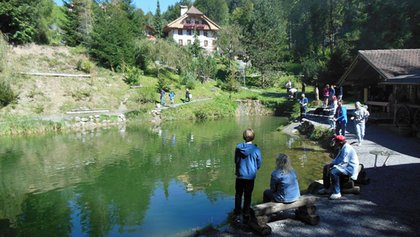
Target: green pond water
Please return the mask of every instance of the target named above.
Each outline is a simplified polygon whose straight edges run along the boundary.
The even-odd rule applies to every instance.
[[[285,124],[286,120],[278,117],[256,117],[254,118],[237,118],[201,123],[184,122],[168,123],[158,127],[136,125],[135,127],[104,130],[82,134],[71,134],[24,138],[0,138],[0,235],[37,236],[182,236],[190,234],[194,230],[211,225],[222,228],[226,225],[228,214],[233,210],[234,196],[234,169],[233,156],[235,144],[242,142],[242,131],[251,126],[256,132],[255,143],[262,149],[263,163],[256,180],[253,198],[253,203],[262,202],[262,192],[268,187],[270,174],[274,167],[276,154],[282,151],[292,157],[292,163],[297,172],[301,190],[305,190],[310,182],[322,176],[322,164],[330,159],[325,152],[310,142],[290,137],[276,130],[281,124]]]

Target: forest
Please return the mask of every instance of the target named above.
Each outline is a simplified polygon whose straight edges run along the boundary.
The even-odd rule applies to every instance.
[[[219,80],[232,90],[237,69],[231,66],[234,52],[244,52],[253,65],[246,70],[263,75],[253,86],[260,87],[272,86],[272,79],[281,75],[293,75],[308,84],[331,82],[338,79],[356,56],[358,50],[416,48],[420,48],[420,1],[416,0],[228,0],[181,0],[170,6],[165,12],[161,12],[158,0],[156,12],[146,12],[134,7],[132,0],[64,0],[62,6],[58,6],[51,0],[2,0],[0,6],[0,30],[9,44],[18,45],[31,43],[51,45],[61,45],[86,48],[91,60],[101,66],[117,71],[139,74],[147,73],[147,68],[156,61],[177,69],[185,84],[204,77]],[[163,29],[166,24],[179,17],[181,5],[194,6],[221,26],[217,41],[218,53],[212,56],[206,55],[196,44],[186,47],[180,47],[172,40],[165,38]],[[154,29],[157,40],[153,42],[146,39],[145,30],[146,25]],[[217,68],[219,64],[227,66],[221,73]],[[81,66],[89,69],[89,63]],[[162,80],[161,87],[166,84]]]

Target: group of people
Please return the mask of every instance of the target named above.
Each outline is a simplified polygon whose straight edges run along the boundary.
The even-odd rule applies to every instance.
[[[336,91],[336,87],[333,85],[326,84],[322,91],[323,100],[322,98],[323,103],[323,107],[326,108],[330,106],[334,101],[334,98],[339,101],[342,100],[343,93],[343,89],[342,85],[339,89],[338,94]]]
[[[246,129],[243,133],[244,142],[237,144],[234,157],[236,181],[235,182],[235,195],[234,222],[241,222],[241,214],[245,224],[251,219],[251,198],[254,187],[254,181],[262,163],[262,159],[261,150],[253,142],[256,133],[251,129]],[[324,184],[324,189],[320,192],[327,193],[331,193],[329,199],[338,199],[341,197],[340,186],[340,178],[343,176],[349,176],[356,181],[358,171],[359,161],[356,153],[354,149],[351,145],[346,143],[345,137],[341,135],[336,135],[332,141],[332,146],[338,150],[337,154],[330,164],[325,165],[323,174]],[[297,175],[291,164],[289,157],[285,154],[278,154],[275,167],[271,174],[270,184],[270,188],[265,190],[263,194],[263,202],[293,203],[300,198],[300,190]],[[242,205],[242,198],[244,199]]]
[[[165,95],[166,93],[164,89],[161,89],[160,94],[160,104],[163,106],[167,105],[166,104],[165,99]],[[188,88],[187,87],[185,94],[185,100],[184,98],[183,102],[190,102],[192,98],[192,95]],[[170,104],[173,105],[175,100],[175,95],[174,91],[170,91],[168,95],[169,96]]]
[[[330,107],[330,111],[329,120],[330,128],[335,130],[335,134],[338,135],[346,136],[346,132],[348,120],[348,116],[347,109],[343,104],[342,100],[337,100],[335,97]],[[355,104],[355,109],[350,119],[354,121],[358,141],[356,145],[361,146],[364,139],[366,123],[370,114],[366,108],[358,101]]]

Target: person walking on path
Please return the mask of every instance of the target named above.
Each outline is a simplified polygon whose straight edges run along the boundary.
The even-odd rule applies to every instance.
[[[308,98],[306,98],[304,93],[301,94],[301,99],[299,100],[300,106],[300,121],[302,121],[302,119],[306,117],[307,106],[308,102]]]
[[[345,136],[346,131],[347,119],[347,109],[342,103],[342,101],[338,101],[338,106],[336,112],[334,116],[334,119],[336,123],[335,134],[337,135],[341,135]]]
[[[263,202],[269,202],[290,203],[294,202],[298,200],[300,196],[300,191],[297,177],[296,173],[291,164],[289,157],[285,154],[278,154],[276,161],[276,169],[272,172],[270,182],[270,189],[266,189],[263,194]]]
[[[163,89],[161,89],[160,94],[160,104],[163,106],[165,106],[166,102],[165,104],[165,90]]]
[[[169,96],[170,102],[173,106],[174,102],[174,98],[175,94],[173,91],[170,91]]]
[[[330,92],[329,84],[328,85],[327,83],[323,89],[322,93],[323,97],[323,106],[325,109],[328,105],[329,94]]]
[[[190,102],[190,101],[192,97],[192,96],[188,88],[187,87],[185,97],[185,101]]]
[[[244,222],[246,223],[250,220],[251,208],[250,209],[251,202],[251,198],[254,187],[254,183],[258,169],[261,167],[262,160],[261,151],[256,145],[251,142],[255,139],[255,134],[252,129],[248,128],[243,132],[243,136],[244,142],[237,145],[235,149],[234,161],[236,169],[235,173],[236,177],[235,188],[235,208],[234,206],[235,223],[240,221],[241,210],[242,211],[243,217]],[[242,204],[242,196],[244,196],[243,208],[241,208]]]
[[[346,142],[346,138],[341,135],[336,135],[332,141],[332,146],[337,149],[339,149],[337,156],[333,159],[331,163],[324,166],[323,171],[323,184],[324,188],[319,191],[320,194],[326,194],[332,192],[330,199],[341,199],[340,178],[342,176],[350,176],[352,180],[356,180],[357,178],[359,166],[359,159],[355,150],[351,145]]]
[[[359,101],[358,100],[355,104],[355,107],[354,116],[351,117],[351,120],[353,120],[355,124],[356,132],[358,141],[357,145],[360,146],[361,146],[365,135],[365,127],[368,116],[369,118],[370,113],[363,107]]]

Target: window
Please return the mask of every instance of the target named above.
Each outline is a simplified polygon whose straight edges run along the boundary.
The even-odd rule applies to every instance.
[[[191,45],[191,40],[187,40],[187,44],[190,45]]]
[[[208,40],[204,40],[204,47],[208,47]]]
[[[213,46],[217,45],[216,44],[216,40],[213,40],[212,43]]]
[[[207,37],[208,36],[208,32],[206,31],[202,32],[205,34],[203,35]]]
[[[187,30],[187,35],[192,35],[192,31],[191,30]]]
[[[178,45],[183,45],[183,40],[181,39],[179,39],[178,43],[180,44]]]
[[[183,35],[183,30],[182,29],[178,29],[178,35]]]

